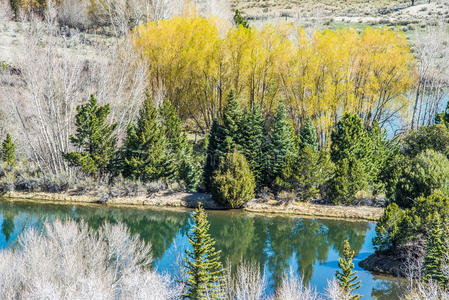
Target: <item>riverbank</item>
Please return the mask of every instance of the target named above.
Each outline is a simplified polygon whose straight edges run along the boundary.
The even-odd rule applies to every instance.
[[[199,193],[163,192],[154,194],[149,197],[145,196],[125,197],[111,197],[107,195],[101,196],[87,194],[79,195],[67,193],[51,193],[35,192],[31,193],[10,191],[2,195],[2,198],[10,200],[30,201],[40,203],[75,204],[98,204],[116,206],[150,207],[193,208],[197,206],[201,201],[206,209],[226,209],[215,202],[214,202],[209,194]],[[277,214],[336,219],[347,219],[375,221],[383,214],[383,209],[378,207],[358,206],[338,206],[318,204],[302,203],[298,203],[287,205],[280,205],[278,201],[273,200],[267,201],[254,200],[248,203],[244,208],[245,211],[264,214]]]

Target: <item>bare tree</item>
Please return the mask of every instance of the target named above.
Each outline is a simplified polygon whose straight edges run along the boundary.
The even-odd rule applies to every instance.
[[[424,125],[430,125],[434,120],[435,115],[441,108],[440,106],[447,95],[449,86],[449,51],[447,44],[449,41],[449,37],[447,34],[447,26],[441,21],[437,26],[431,27],[423,33],[418,35],[415,46],[415,50],[418,61],[418,80],[416,86],[415,101],[412,118],[411,129]]]
[[[138,235],[131,236],[129,230],[121,224],[115,225],[106,224],[98,231],[91,230],[83,221],[79,224],[73,221],[62,222],[57,220],[53,223],[44,223],[42,233],[34,229],[29,229],[20,235],[17,248],[0,251],[0,298],[5,299],[171,299],[179,297],[181,292],[178,286],[174,285],[167,276],[161,276],[148,268],[152,258],[150,245],[140,240]]]

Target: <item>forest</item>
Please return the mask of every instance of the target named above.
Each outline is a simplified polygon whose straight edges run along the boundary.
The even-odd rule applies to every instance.
[[[0,60],[0,125],[1,143],[0,190],[3,195],[11,191],[86,194],[109,198],[156,194],[162,191],[211,194],[211,199],[224,209],[238,209],[253,201],[276,201],[279,206],[307,203],[327,205],[384,207],[384,212],[376,226],[375,255],[414,258],[401,263],[418,266],[412,278],[419,279],[417,295],[431,290],[442,298],[447,294],[449,256],[449,180],[448,25],[437,20],[417,34],[423,36],[411,39],[399,27],[377,26],[310,29],[291,22],[277,22],[255,26],[239,11],[218,3],[202,6],[189,1],[170,5],[163,1],[123,1],[123,6],[104,0],[87,1],[76,19],[69,1],[11,1],[4,4],[9,10],[8,22],[20,23],[22,39],[11,60]],[[188,264],[191,277],[186,286],[190,299],[202,298],[204,293],[221,293],[221,264],[209,236],[205,212],[199,207],[194,215],[197,225],[189,239],[196,252],[186,252],[193,261],[206,252],[208,279],[207,288],[198,290],[197,264]],[[348,245],[342,250],[340,283],[351,279],[353,253]],[[347,297],[358,284],[351,281],[339,286]],[[48,224],[47,232],[58,229]],[[399,276],[412,276],[404,271]]]

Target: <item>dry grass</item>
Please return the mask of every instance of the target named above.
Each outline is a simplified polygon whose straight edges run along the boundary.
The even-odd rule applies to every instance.
[[[304,203],[296,203],[284,206],[285,205],[279,205],[279,201],[252,201],[246,204],[245,210],[252,212],[286,214],[290,214],[302,216],[309,216],[325,218],[351,219],[366,220],[374,221],[380,218],[383,214],[383,208],[364,206],[340,206],[316,204]]]

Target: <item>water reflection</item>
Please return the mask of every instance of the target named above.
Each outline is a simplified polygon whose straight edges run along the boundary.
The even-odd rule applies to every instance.
[[[301,276],[305,282],[317,287],[319,291],[323,291],[326,285],[326,279],[332,278],[337,267],[337,260],[343,248],[343,241],[347,238],[355,252],[365,256],[373,251],[371,242],[374,232],[374,224],[363,222],[349,222],[341,221],[247,215],[233,211],[225,212],[209,212],[211,234],[217,241],[216,247],[222,251],[224,260],[229,260],[233,266],[242,260],[257,262],[266,273],[271,292],[281,281],[283,274],[291,268]],[[133,234],[138,234],[152,245],[155,267],[161,270],[170,272],[176,244],[182,248],[186,246],[186,234],[191,225],[190,212],[117,208],[75,206],[41,205],[19,202],[0,202],[2,228],[0,238],[0,248],[13,246],[17,237],[23,229],[32,226],[39,228],[45,220],[72,218],[76,220],[83,220],[96,229],[105,222],[115,223],[120,222],[125,223]],[[357,268],[363,281],[362,292],[366,298],[395,299],[401,286],[398,282],[387,279],[376,279],[369,273]]]

